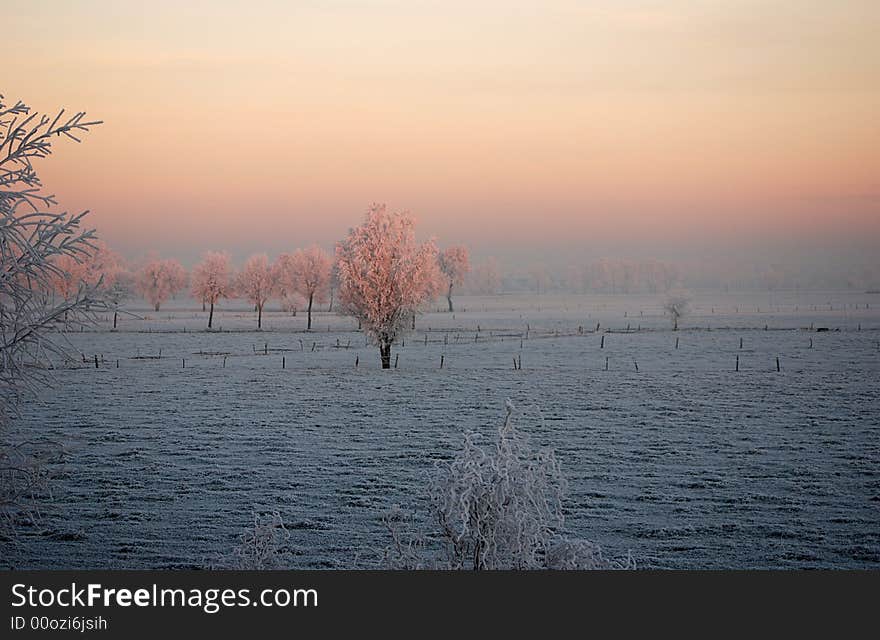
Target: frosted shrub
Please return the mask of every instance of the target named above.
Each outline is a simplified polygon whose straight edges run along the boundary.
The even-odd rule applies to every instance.
[[[499,429],[494,447],[484,448],[477,444],[478,434],[466,433],[463,448],[451,462],[440,465],[429,489],[431,515],[440,528],[429,536],[414,534],[412,521],[396,510],[384,519],[394,543],[386,549],[385,562],[389,568],[508,569],[601,569],[632,568],[634,564],[631,559],[621,563],[606,559],[598,546],[586,541],[564,537],[563,504],[567,484],[553,450],[534,448],[514,426],[512,404],[508,400],[506,418]],[[434,560],[428,552],[428,542],[438,538],[442,548],[442,555]]]
[[[391,545],[384,550],[384,563],[386,568],[397,570],[405,569],[410,570],[435,568],[435,564],[425,552],[425,537],[412,533],[415,529],[412,516],[396,506],[383,516],[383,523],[388,530],[392,540]]]
[[[290,538],[290,534],[286,527],[280,514],[276,511],[261,517],[254,513],[253,527],[248,529],[239,536],[239,543],[228,556],[219,563],[222,568],[236,570],[267,570],[284,568],[281,559],[283,547]]]
[[[48,441],[28,441],[11,443],[4,438],[0,443],[0,540],[12,538],[16,529],[16,523],[36,524],[40,519],[39,504],[36,498],[45,493],[50,477],[48,464],[58,461],[63,452],[56,443]]]
[[[453,568],[485,569],[489,568],[532,569],[541,568],[552,535],[563,525],[562,502],[565,490],[565,480],[552,450],[533,450],[513,426],[512,405],[508,402],[507,415],[499,431],[494,450],[487,451],[476,444],[477,434],[466,433],[463,449],[455,459],[443,468],[431,487],[432,510],[436,513],[443,536],[449,542],[450,563]]]
[[[545,568],[555,570],[593,570],[616,569],[636,569],[635,561],[630,554],[622,561],[614,560],[604,557],[600,546],[585,540],[563,538],[553,543],[547,553],[545,561]]]

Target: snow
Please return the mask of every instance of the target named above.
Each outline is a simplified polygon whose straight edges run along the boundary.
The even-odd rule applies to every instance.
[[[380,371],[378,348],[365,345],[353,319],[323,312],[315,315],[313,332],[305,332],[305,314],[290,317],[269,303],[259,334],[253,308],[236,301],[216,312],[214,333],[205,333],[206,315],[193,300],[172,301],[157,314],[139,302],[133,312],[146,319],[121,316],[117,333],[109,316],[100,330],[67,336],[88,362],[55,371],[57,388],[26,407],[15,428],[67,442],[70,448],[40,528],[25,528],[17,541],[0,542],[0,566],[20,568],[159,568],[207,566],[228,555],[257,513],[279,512],[289,532],[290,566],[304,568],[370,566],[390,542],[381,517],[393,505],[423,510],[426,478],[436,460],[448,460],[459,447],[465,430],[494,434],[508,397],[524,412],[517,426],[538,445],[555,447],[569,484],[565,526],[573,535],[597,542],[612,556],[631,552],[640,568],[880,568],[880,296],[854,292],[775,292],[722,295],[696,292],[677,333],[662,311],[663,296],[456,296],[456,314],[436,311],[418,317],[416,331],[392,352],[400,355],[398,369]],[[513,370],[513,358],[522,356],[522,370]]]

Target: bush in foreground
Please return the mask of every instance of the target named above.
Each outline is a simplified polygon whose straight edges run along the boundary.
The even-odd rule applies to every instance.
[[[438,528],[427,533],[418,532],[411,518],[395,507],[384,519],[393,541],[384,554],[386,567],[399,569],[431,568],[484,570],[503,569],[531,570],[538,569],[630,569],[636,566],[631,556],[619,561],[606,558],[598,546],[588,541],[571,538],[565,534],[563,508],[566,483],[553,449],[536,449],[514,426],[512,404],[508,400],[506,418],[500,427],[493,447],[485,448],[477,444],[478,434],[466,433],[462,450],[451,462],[440,465],[429,487],[431,519],[436,522]],[[441,551],[433,550],[437,541]]]

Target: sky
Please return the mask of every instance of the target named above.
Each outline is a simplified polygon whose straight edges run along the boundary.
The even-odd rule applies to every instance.
[[[875,0],[650,0],[433,2],[404,0],[150,2],[3,0],[2,94],[44,111],[83,110],[105,122],[80,145],[59,143],[55,157],[39,166],[44,182],[68,210],[86,209],[102,237],[130,258],[153,250],[191,262],[205,249],[227,249],[236,257],[259,250],[272,254],[315,243],[331,247],[375,200],[416,214],[420,233],[443,244],[466,243],[474,252],[535,260],[547,256],[747,254],[751,252],[880,256],[880,3]]]

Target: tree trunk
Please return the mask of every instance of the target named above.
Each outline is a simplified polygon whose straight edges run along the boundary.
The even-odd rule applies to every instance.
[[[118,315],[117,311],[114,311],[113,327],[114,331],[117,327],[117,319]]]
[[[154,308],[155,312],[158,312],[160,308],[160,304],[158,301],[156,304],[155,302]]]
[[[212,324],[214,308],[214,303],[213,300],[210,304],[210,310],[208,322],[208,329],[212,328]]]
[[[415,312],[413,312],[411,324],[411,330],[415,332],[416,316]]]
[[[332,312],[333,308],[334,296],[334,290],[332,287],[330,290],[329,300],[328,313]]]
[[[673,330],[676,331],[678,330],[678,316],[677,314],[673,314],[674,325]]]
[[[453,312],[454,311],[452,299],[452,294],[453,286],[454,285],[450,284],[447,295],[448,306],[448,310],[449,312]]]
[[[382,369],[390,369],[391,365],[391,343],[380,343],[380,353],[381,363]]]
[[[307,317],[308,315],[307,324],[307,330],[311,330],[312,320],[312,314],[313,298],[314,294],[310,293],[308,302]]]
[[[202,303],[202,310],[203,312],[206,311],[206,302],[203,298]]]
[[[261,319],[263,306],[261,305],[257,305],[258,319],[258,329],[261,329]]]

